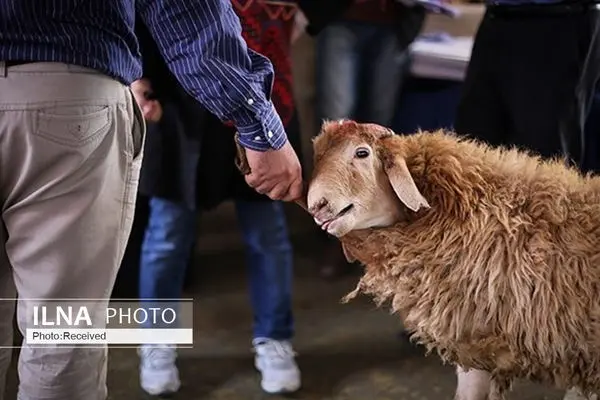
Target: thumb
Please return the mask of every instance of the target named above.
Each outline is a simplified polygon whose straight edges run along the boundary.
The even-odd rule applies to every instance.
[[[146,119],[150,119],[154,117],[156,106],[154,101],[146,101],[142,107],[143,114]]]
[[[261,184],[263,180],[253,172],[249,172],[251,173],[244,175],[246,182],[250,187],[255,188]]]
[[[153,104],[151,102],[147,101],[146,101],[142,107],[143,112],[146,113],[150,113],[152,112]]]

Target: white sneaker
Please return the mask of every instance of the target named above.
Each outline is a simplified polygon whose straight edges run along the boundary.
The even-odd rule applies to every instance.
[[[178,370],[175,363],[177,354],[176,348],[165,345],[144,345],[139,348],[138,353],[140,360],[140,384],[144,391],[153,396],[169,395],[178,391],[181,385]]]
[[[253,340],[254,350],[256,354],[255,359],[255,366],[262,376],[261,382],[261,386],[264,391],[270,394],[279,394],[295,392],[301,387],[301,379],[300,372],[295,360],[295,354],[290,343],[286,341],[278,341],[270,339],[262,338]]]

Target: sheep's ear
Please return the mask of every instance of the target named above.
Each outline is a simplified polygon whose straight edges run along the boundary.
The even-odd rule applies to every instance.
[[[348,263],[352,263],[356,261],[356,258],[353,256],[344,243],[342,243],[342,249],[345,257]]]
[[[405,161],[402,157],[395,156],[391,162],[384,166],[384,170],[394,191],[398,197],[406,207],[415,212],[416,212],[422,208],[430,208],[430,206],[417,187],[412,177]]]

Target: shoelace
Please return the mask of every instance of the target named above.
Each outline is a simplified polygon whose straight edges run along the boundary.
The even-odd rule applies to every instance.
[[[144,359],[150,366],[155,367],[162,367],[174,363],[176,358],[176,350],[172,348],[155,346],[157,347],[147,347],[142,350]]]
[[[256,345],[255,352],[259,355],[265,357],[270,361],[284,360],[288,360],[298,355],[293,350],[289,343],[271,340]]]

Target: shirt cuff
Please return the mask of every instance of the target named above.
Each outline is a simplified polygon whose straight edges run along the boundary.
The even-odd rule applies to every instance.
[[[239,133],[239,140],[242,146],[257,151],[265,151],[273,149],[277,150],[282,148],[287,141],[287,136],[282,122],[271,101],[260,115],[251,115],[245,112],[235,116],[234,122]]]

